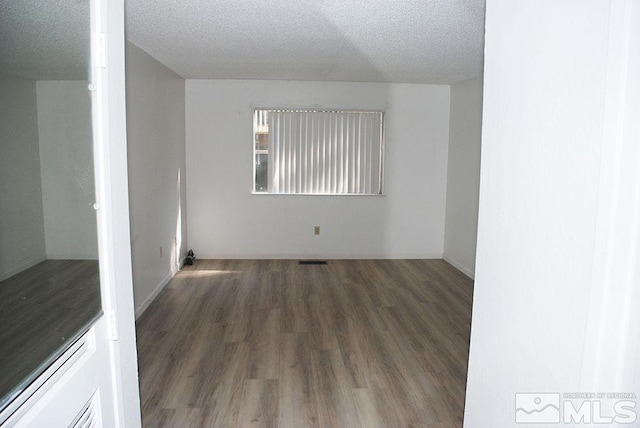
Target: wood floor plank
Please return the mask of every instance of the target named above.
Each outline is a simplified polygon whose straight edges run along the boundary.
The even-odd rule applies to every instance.
[[[334,349],[338,349],[338,344],[334,326],[333,308],[330,307],[326,294],[312,293],[308,297],[308,322],[311,327],[309,333],[309,339],[312,347],[323,350]]]
[[[257,309],[257,315],[247,339],[247,341],[251,347],[246,376],[247,379],[278,379],[280,365],[279,361],[280,355],[280,309]]]
[[[340,350],[336,349],[312,350],[310,359],[311,379],[310,387],[311,395],[315,401],[318,417],[319,427],[360,427],[356,412],[354,399],[350,384],[347,379],[347,372],[344,366]]]
[[[352,391],[354,399],[356,418],[359,422],[361,427],[366,428],[384,428],[387,426],[376,404],[375,392],[372,389],[364,388],[359,389],[357,388]]]
[[[315,402],[311,394],[310,348],[306,334],[287,334],[282,334],[282,348],[279,383],[279,418],[280,426],[303,427],[318,427],[318,419]]]
[[[278,380],[272,379],[249,379],[244,381],[239,413],[238,427],[273,427],[278,426]]]
[[[200,260],[180,271],[137,322],[143,427],[186,427],[458,427],[462,425],[471,315],[472,281],[442,260],[332,260],[326,265],[300,265],[294,260]]]

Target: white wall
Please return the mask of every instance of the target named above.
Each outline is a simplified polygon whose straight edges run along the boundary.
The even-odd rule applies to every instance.
[[[610,2],[488,0],[487,4],[484,85],[484,107],[477,258],[465,418],[465,427],[512,427],[515,419],[515,392],[576,392],[581,388],[581,365],[585,352],[585,336],[592,266],[601,261],[593,259],[601,150],[607,143],[602,136]]]
[[[188,219],[190,243],[197,256],[211,258],[354,258],[369,257],[392,258],[441,258],[443,249],[449,109],[449,86],[358,83],[260,81],[186,80],[186,120]],[[296,196],[252,195],[252,109],[258,107],[302,107],[364,109],[381,109],[386,111],[385,196]],[[314,237],[312,228],[317,225],[321,227],[321,234]]]
[[[36,81],[27,80],[0,73],[0,263],[0,280],[5,279],[45,259],[45,245],[38,137],[38,125],[36,91]]]
[[[38,122],[42,191],[47,259],[98,259],[96,217],[93,207],[95,201],[95,193],[93,163],[91,115],[91,100],[86,81],[37,81]]]
[[[482,120],[482,78],[478,77],[451,86],[451,100],[447,179],[446,215],[443,258],[469,276],[474,277],[475,265],[480,166]]]
[[[133,44],[126,42],[127,126],[131,236],[135,307],[138,315],[145,309],[179,268],[179,264],[186,254],[185,157],[185,83],[183,79]]]

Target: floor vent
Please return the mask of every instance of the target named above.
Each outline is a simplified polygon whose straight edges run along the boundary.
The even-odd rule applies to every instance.
[[[300,260],[299,263],[299,265],[327,265],[327,261],[323,260]]]

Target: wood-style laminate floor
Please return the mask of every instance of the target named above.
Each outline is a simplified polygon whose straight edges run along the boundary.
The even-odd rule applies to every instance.
[[[443,260],[368,260],[328,261],[328,265],[301,265],[291,260],[201,260],[179,272],[138,321],[137,327],[143,427],[406,427],[456,427],[462,425],[471,311],[472,281]]]

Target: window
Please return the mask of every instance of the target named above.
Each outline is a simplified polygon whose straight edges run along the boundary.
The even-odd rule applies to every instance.
[[[255,109],[254,117],[254,193],[292,194],[350,194],[369,195],[382,193],[383,159],[383,123],[384,113],[379,111],[337,111],[266,109]]]

